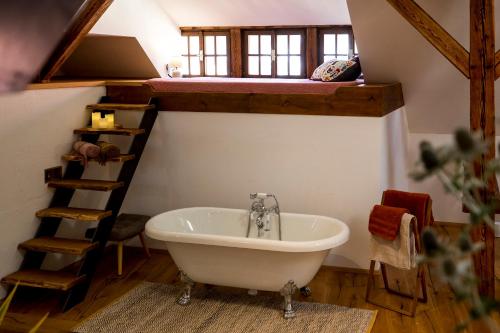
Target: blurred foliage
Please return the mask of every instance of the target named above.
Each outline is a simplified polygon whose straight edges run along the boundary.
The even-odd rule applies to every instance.
[[[437,177],[442,184],[446,192],[455,197],[469,210],[469,223],[464,227],[456,240],[452,240],[438,236],[432,228],[426,228],[422,233],[421,237],[424,250],[424,254],[418,258],[419,262],[432,264],[436,268],[441,280],[451,286],[456,298],[457,302],[465,302],[470,306],[469,319],[457,326],[456,330],[460,331],[467,328],[471,320],[483,320],[488,326],[492,332],[499,332],[497,324],[490,316],[493,311],[499,311],[500,305],[497,301],[480,297],[478,291],[478,283],[473,264],[473,254],[483,249],[483,243],[472,241],[471,232],[474,228],[486,223],[490,228],[494,228],[495,201],[489,199],[489,203],[485,199],[493,196],[486,196],[488,189],[487,183],[476,176],[474,165],[486,151],[489,143],[482,141],[479,135],[471,134],[467,129],[460,129],[455,132],[453,144],[439,147],[435,147],[430,143],[424,140],[420,145],[420,159],[417,164],[415,170],[410,173],[410,177],[416,181],[423,181],[431,177]],[[484,179],[491,179],[500,173],[500,160],[496,159],[486,163],[484,171]]]

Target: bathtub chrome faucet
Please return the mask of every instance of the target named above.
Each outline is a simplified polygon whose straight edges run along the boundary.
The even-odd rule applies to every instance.
[[[275,194],[257,193],[250,194],[250,199],[254,201],[252,203],[249,214],[247,232],[247,237],[249,237],[252,219],[254,219],[258,232],[258,237],[262,237],[265,230],[266,231],[270,231],[270,214],[276,214],[278,217],[278,226],[279,240],[282,240],[281,229],[281,220],[279,204]],[[270,198],[274,199],[275,204],[273,206],[266,208],[265,203],[265,199]]]

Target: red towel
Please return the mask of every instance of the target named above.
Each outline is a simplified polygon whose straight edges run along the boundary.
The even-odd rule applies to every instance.
[[[369,222],[369,230],[373,235],[389,240],[394,240],[398,236],[402,217],[405,213],[409,213],[409,209],[402,208],[392,207],[384,205],[375,205],[370,215]]]
[[[429,194],[419,193],[413,193],[394,190],[386,190],[383,195],[382,204],[388,206],[405,208],[409,210],[411,214],[417,218],[418,229],[420,233],[425,226],[429,226],[433,224],[432,205],[432,201]]]

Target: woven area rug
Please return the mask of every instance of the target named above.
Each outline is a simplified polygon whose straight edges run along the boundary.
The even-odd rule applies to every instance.
[[[334,305],[302,302],[293,302],[298,315],[294,318],[289,320],[282,319],[281,298],[265,295],[252,296],[230,294],[211,289],[197,288],[193,291],[191,304],[184,306],[177,305],[175,301],[180,292],[180,288],[170,285],[144,282],[116,301],[93,315],[73,329],[74,332],[83,333],[111,332],[132,333],[196,332],[200,333],[245,332],[273,333],[308,332],[369,333],[376,318],[376,311],[344,307]]]

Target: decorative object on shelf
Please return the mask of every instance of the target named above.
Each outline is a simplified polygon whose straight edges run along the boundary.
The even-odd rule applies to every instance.
[[[85,168],[86,167],[88,163],[88,159],[97,158],[99,155],[101,151],[100,147],[91,143],[90,143],[83,141],[78,141],[74,143],[73,147],[74,151],[81,155],[83,157],[82,162],[82,166],[83,164]]]
[[[113,144],[103,141],[98,141],[97,144],[100,150],[98,161],[101,165],[105,165],[108,160],[119,157],[121,153],[119,147]]]
[[[175,57],[171,59],[167,67],[168,67],[170,74],[172,78],[181,78],[182,76],[182,70],[181,72],[182,64],[182,58],[180,57]]]
[[[93,111],[92,112],[92,128],[99,129],[106,129],[115,128],[114,115],[114,111],[106,110],[95,110]]]

